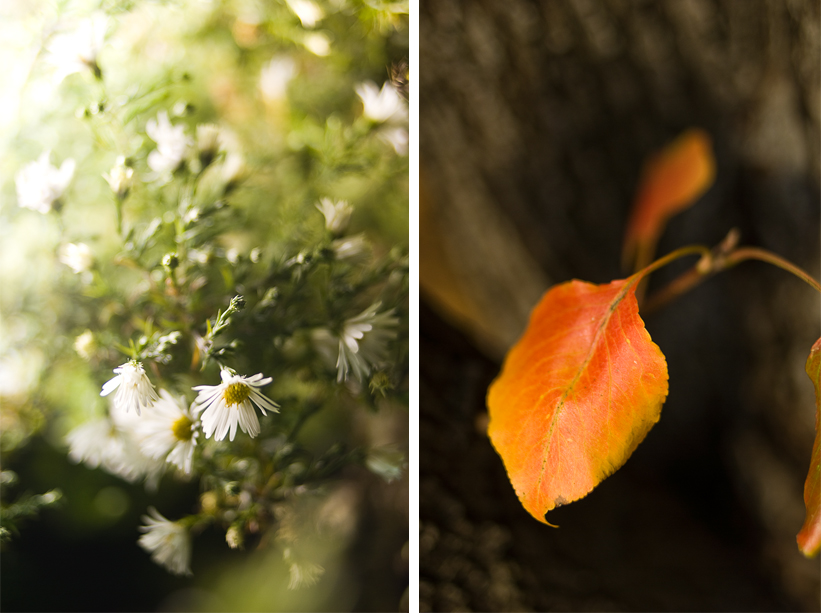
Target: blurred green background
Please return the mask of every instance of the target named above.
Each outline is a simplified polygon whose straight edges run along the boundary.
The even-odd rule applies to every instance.
[[[319,242],[326,229],[315,204],[326,195],[355,205],[349,235],[364,234],[376,258],[408,252],[408,194],[407,125],[377,125],[365,117],[356,86],[369,80],[380,86],[396,74],[407,74],[408,2],[201,0],[159,1],[43,1],[7,0],[0,9],[0,93],[0,361],[0,447],[3,471],[13,471],[18,479],[2,489],[3,505],[59,488],[64,498],[19,523],[20,532],[2,547],[2,610],[124,611],[129,610],[394,610],[407,608],[408,476],[388,484],[362,467],[348,467],[325,491],[323,516],[335,525],[334,536],[308,543],[315,561],[326,569],[322,580],[312,588],[288,590],[289,570],[280,553],[248,539],[244,550],[229,550],[220,531],[210,528],[193,540],[192,578],[173,577],[137,546],[139,519],[151,505],[173,519],[190,512],[200,492],[197,480],[187,483],[164,478],[157,493],[67,460],[64,434],[99,410],[100,363],[86,361],[73,350],[75,338],[102,316],[89,310],[91,284],[59,261],[58,248],[63,236],[92,245],[97,272],[125,297],[141,291],[142,277],[117,260],[122,247],[111,190],[102,178],[125,150],[139,175],[155,145],[144,133],[145,122],[163,109],[192,136],[195,124],[218,123],[227,155],[235,152],[243,158],[242,182],[230,197],[231,229],[214,238],[215,254],[226,259],[264,245],[263,263],[285,259],[297,246]],[[389,444],[407,452],[407,389],[370,411],[344,401],[335,412],[305,425],[302,443],[319,447],[333,440]],[[60,214],[43,215],[18,207],[14,176],[47,149],[55,166],[70,157],[78,163]],[[90,69],[58,78],[48,44],[95,10],[108,14],[108,34],[97,60],[104,79],[96,80]],[[178,196],[149,181],[136,181],[123,209],[123,225],[142,231],[141,220],[165,216]],[[215,189],[220,179],[214,167],[202,176],[201,190]],[[406,323],[398,332],[407,347]]]

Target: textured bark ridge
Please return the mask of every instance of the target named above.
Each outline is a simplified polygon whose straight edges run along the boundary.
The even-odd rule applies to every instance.
[[[661,0],[654,2],[618,0],[421,0],[420,5],[420,129],[422,162],[421,279],[424,298],[497,364],[524,329],[530,311],[548,286],[573,278],[601,284],[625,275],[620,268],[621,242],[643,161],[685,129],[698,126],[711,136],[716,153],[716,184],[690,209],[672,219],[657,248],[660,255],[688,243],[717,244],[732,226],[740,228],[742,241],[774,251],[818,276],[821,15],[816,0]],[[674,489],[666,501],[707,533],[717,533],[751,559],[784,600],[765,606],[817,610],[819,587],[817,564],[796,554],[794,537],[803,519],[802,486],[813,441],[814,399],[803,368],[808,350],[819,336],[818,296],[787,275],[752,262],[720,275],[645,323],[670,362],[670,393],[663,417],[622,471],[595,491],[607,492],[630,467]],[[518,596],[509,600],[509,608],[549,606],[550,580],[529,582],[511,570]],[[470,410],[482,412],[483,385],[469,378],[456,387],[475,402]],[[500,521],[509,534],[507,561],[527,565],[514,529]],[[555,511],[563,535],[576,505],[593,504],[593,496]],[[431,461],[429,475],[441,490],[448,463]],[[650,291],[680,270],[674,266],[653,275]],[[479,526],[490,517],[467,504],[463,513]],[[443,391],[432,383],[422,388],[422,405],[428,399]],[[581,591],[554,606],[582,607]],[[589,568],[583,551],[566,572]],[[426,585],[435,593],[443,579],[430,577]],[[670,607],[700,608],[709,604],[691,602]],[[465,480],[481,479],[467,466]],[[447,529],[429,517],[427,528]],[[662,607],[644,599],[642,607]]]

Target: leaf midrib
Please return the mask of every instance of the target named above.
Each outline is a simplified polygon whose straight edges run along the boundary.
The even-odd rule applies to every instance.
[[[543,452],[542,463],[536,488],[536,492],[540,492],[550,448],[553,438],[553,432],[557,423],[559,415],[563,408],[567,398],[574,389],[580,378],[587,368],[598,346],[604,330],[609,323],[613,313],[621,302],[626,296],[628,291],[638,280],[638,274],[627,279],[624,286],[609,305],[606,315],[602,319],[583,362],[571,383],[567,386],[556,407],[547,432],[543,439]]]

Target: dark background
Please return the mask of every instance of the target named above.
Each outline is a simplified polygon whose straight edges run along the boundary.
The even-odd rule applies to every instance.
[[[643,160],[689,127],[701,127],[712,135],[717,163],[716,183],[696,205],[672,220],[659,245],[659,255],[690,243],[714,245],[736,226],[743,244],[770,249],[819,277],[819,93],[821,17],[816,0],[541,0],[422,0],[420,11],[421,264],[420,587],[420,610],[819,610],[820,565],[800,554],[794,540],[804,518],[803,493],[814,433],[814,390],[803,368],[810,348],[821,333],[818,296],[804,283],[764,263],[750,262],[719,275],[646,320],[648,331],[668,358],[671,390],[660,421],[625,466],[582,500],[552,512],[556,530],[537,523],[520,506],[485,432],[485,394],[507,349],[523,330],[530,310],[546,287],[575,277],[600,284],[625,275],[619,265],[622,236]],[[684,261],[653,274],[650,290],[661,286],[694,262]]]
[[[22,611],[226,611],[249,610],[240,597],[227,602],[221,586],[224,574],[244,565],[265,563],[257,548],[260,539],[248,535],[244,550],[232,550],[226,545],[224,532],[212,526],[193,538],[191,567],[194,577],[176,577],[152,561],[149,554],[138,546],[140,518],[151,504],[167,517],[176,519],[190,512],[200,493],[198,481],[187,483],[164,477],[157,492],[147,492],[142,484],[132,485],[102,471],[71,463],[61,451],[41,437],[34,437],[3,470],[14,470],[26,486],[40,492],[59,486],[68,502],[59,508],[42,510],[37,517],[22,522],[20,533],[5,545],[0,558],[0,609],[5,612]],[[341,476],[357,496],[357,514],[353,534],[337,561],[344,573],[329,567],[324,584],[289,592],[283,588],[282,597],[271,601],[267,610],[314,610],[316,600],[308,598],[300,607],[300,594],[318,590],[326,594],[324,607],[335,610],[372,611],[407,610],[407,478],[388,484],[362,467],[353,467]],[[100,514],[98,495],[106,488],[114,488],[124,497],[125,507],[121,515]],[[12,500],[26,490],[17,485],[7,493]],[[270,576],[272,582],[282,582],[282,576]],[[259,585],[260,593],[270,593],[266,586]]]

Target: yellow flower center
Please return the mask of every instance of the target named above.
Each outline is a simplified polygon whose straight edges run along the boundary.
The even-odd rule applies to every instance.
[[[229,385],[226,389],[223,396],[227,406],[238,405],[245,401],[250,396],[250,388],[243,383],[237,382]]]
[[[193,432],[191,427],[193,422],[187,416],[183,416],[173,423],[172,428],[173,435],[176,439],[182,441],[187,441],[191,439],[193,435]]]

